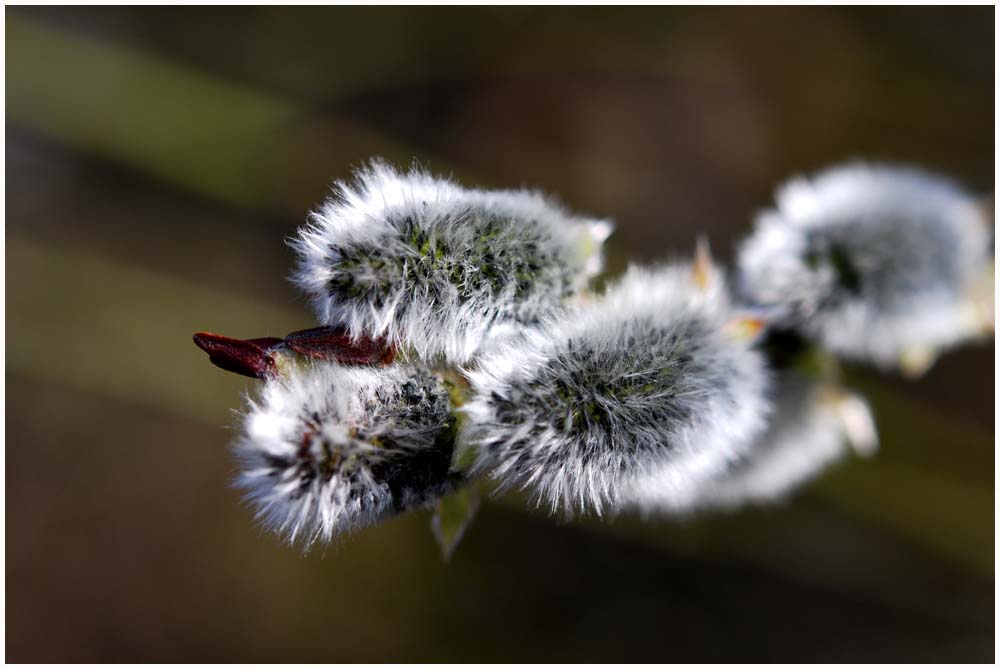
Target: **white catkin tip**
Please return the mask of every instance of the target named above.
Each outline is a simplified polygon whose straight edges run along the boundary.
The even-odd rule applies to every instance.
[[[857,163],[829,169],[812,177],[792,179],[778,190],[775,207],[756,216],[755,231],[742,245],[738,257],[738,287],[745,300],[774,309],[780,323],[799,330],[835,354],[889,368],[901,368],[914,360],[914,351],[930,352],[922,357],[930,365],[935,353],[987,332],[991,326],[978,305],[992,302],[992,286],[984,297],[982,285],[992,261],[991,234],[973,197],[945,178],[907,167]]]
[[[623,504],[647,504],[664,491],[677,491],[721,468],[744,451],[763,428],[768,408],[765,393],[768,381],[761,356],[742,340],[724,332],[731,315],[720,269],[713,270],[710,285],[698,285],[690,263],[651,271],[634,268],[602,297],[563,313],[487,352],[468,373],[473,399],[462,408],[467,416],[463,437],[479,451],[478,472],[488,472],[504,486],[524,486],[554,512],[614,512]]]
[[[453,450],[455,422],[447,392],[441,380],[426,369],[402,364],[386,368],[341,366],[330,362],[306,367],[290,367],[286,375],[268,381],[244,417],[244,432],[235,446],[242,472],[237,481],[264,526],[288,540],[307,547],[316,542],[329,542],[337,535],[375,523],[386,517],[432,502],[456,484],[450,470]]]
[[[582,289],[603,268],[602,245],[612,229],[610,222],[574,216],[540,193],[523,190],[488,191],[464,188],[447,179],[435,177],[417,169],[402,173],[378,160],[356,173],[353,183],[338,183],[333,196],[316,211],[292,243],[300,259],[294,280],[310,298],[323,324],[345,326],[354,336],[385,336],[393,343],[411,348],[419,357],[461,364],[469,360],[482,343],[499,330],[536,323]]]
[[[833,400],[834,408],[841,422],[845,436],[857,454],[868,457],[874,454],[878,448],[879,442],[874,417],[868,404],[863,398],[855,394],[845,394]]]

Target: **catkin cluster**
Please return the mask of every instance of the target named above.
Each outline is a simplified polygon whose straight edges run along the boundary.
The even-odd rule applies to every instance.
[[[991,222],[971,196],[949,180],[908,168],[852,163],[780,186],[774,207],[758,214],[730,272],[715,264],[702,244],[692,259],[632,268],[596,293],[591,282],[603,269],[603,244],[613,229],[610,221],[577,215],[537,192],[472,190],[417,169],[402,172],[376,160],[336,188],[291,243],[299,258],[293,279],[314,306],[320,327],[277,339],[236,340],[202,333],[195,340],[222,367],[264,379],[260,393],[248,401],[235,451],[242,469],[237,482],[264,525],[290,541],[310,545],[441,500],[480,480],[493,480],[497,490],[521,489],[554,514],[685,513],[779,499],[851,451],[870,453],[878,442],[865,400],[838,385],[834,356],[917,374],[941,351],[993,331]]]

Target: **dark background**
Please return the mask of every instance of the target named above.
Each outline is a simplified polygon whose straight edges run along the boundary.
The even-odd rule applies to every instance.
[[[244,337],[280,335],[313,324],[304,303],[286,280],[292,257],[283,241],[349,168],[375,153],[404,164],[413,158],[474,186],[541,186],[576,210],[616,219],[611,265],[688,254],[702,232],[726,260],[755,210],[768,204],[773,185],[790,175],[856,156],[911,162],[948,172],[984,195],[994,190],[994,9],[722,8],[540,9],[512,8],[265,8],[243,9],[14,8],[6,10],[6,649],[10,661],[367,661],[992,660],[994,656],[994,391],[992,342],[948,354],[916,384],[858,369],[848,377],[875,405],[883,443],[877,457],[841,464],[783,506],[686,521],[553,522],[510,497],[488,501],[449,565],[441,562],[423,513],[400,518],[304,558],[257,528],[230,482],[234,466],[226,450],[245,381],[211,367],[189,337],[203,329]]]

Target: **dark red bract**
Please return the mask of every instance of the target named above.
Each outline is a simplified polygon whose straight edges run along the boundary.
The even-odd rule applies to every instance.
[[[306,357],[335,361],[344,364],[389,364],[395,356],[395,349],[387,344],[384,339],[372,339],[368,338],[352,339],[344,328],[318,327],[291,333],[284,339],[284,344],[297,353]]]
[[[222,369],[246,376],[263,379],[276,371],[275,362],[269,351],[283,342],[278,338],[262,338],[247,340],[241,340],[212,333],[200,332],[193,335],[193,339],[196,345],[208,353],[211,362]]]
[[[301,356],[312,359],[329,361],[347,365],[383,365],[391,363],[395,356],[395,349],[382,339],[351,338],[344,329],[326,326],[293,332],[284,339],[271,337],[242,340],[212,333],[200,332],[193,335],[193,340],[197,346],[208,353],[212,363],[225,370],[254,378],[265,379],[278,371],[273,354],[280,349],[285,348]]]

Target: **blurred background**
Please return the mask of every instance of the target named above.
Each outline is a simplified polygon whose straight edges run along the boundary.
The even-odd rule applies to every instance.
[[[994,192],[994,47],[992,8],[586,8],[19,8],[6,9],[6,648],[8,661],[991,661],[994,656],[994,350],[992,342],[948,354],[918,383],[852,368],[849,382],[871,398],[883,443],[874,459],[845,462],[781,506],[678,521],[553,522],[511,498],[488,499],[450,563],[442,562],[423,513],[399,518],[305,557],[261,532],[229,483],[235,469],[227,451],[242,393],[256,383],[213,368],[189,338],[199,329],[242,337],[279,336],[314,323],[286,277],[293,259],[284,241],[324,197],[331,182],[375,153],[405,165],[413,159],[473,186],[536,186],[559,195],[572,209],[616,219],[611,265],[688,254],[701,233],[724,261],[778,181],[854,156],[914,162],[948,173],[980,193]]]

